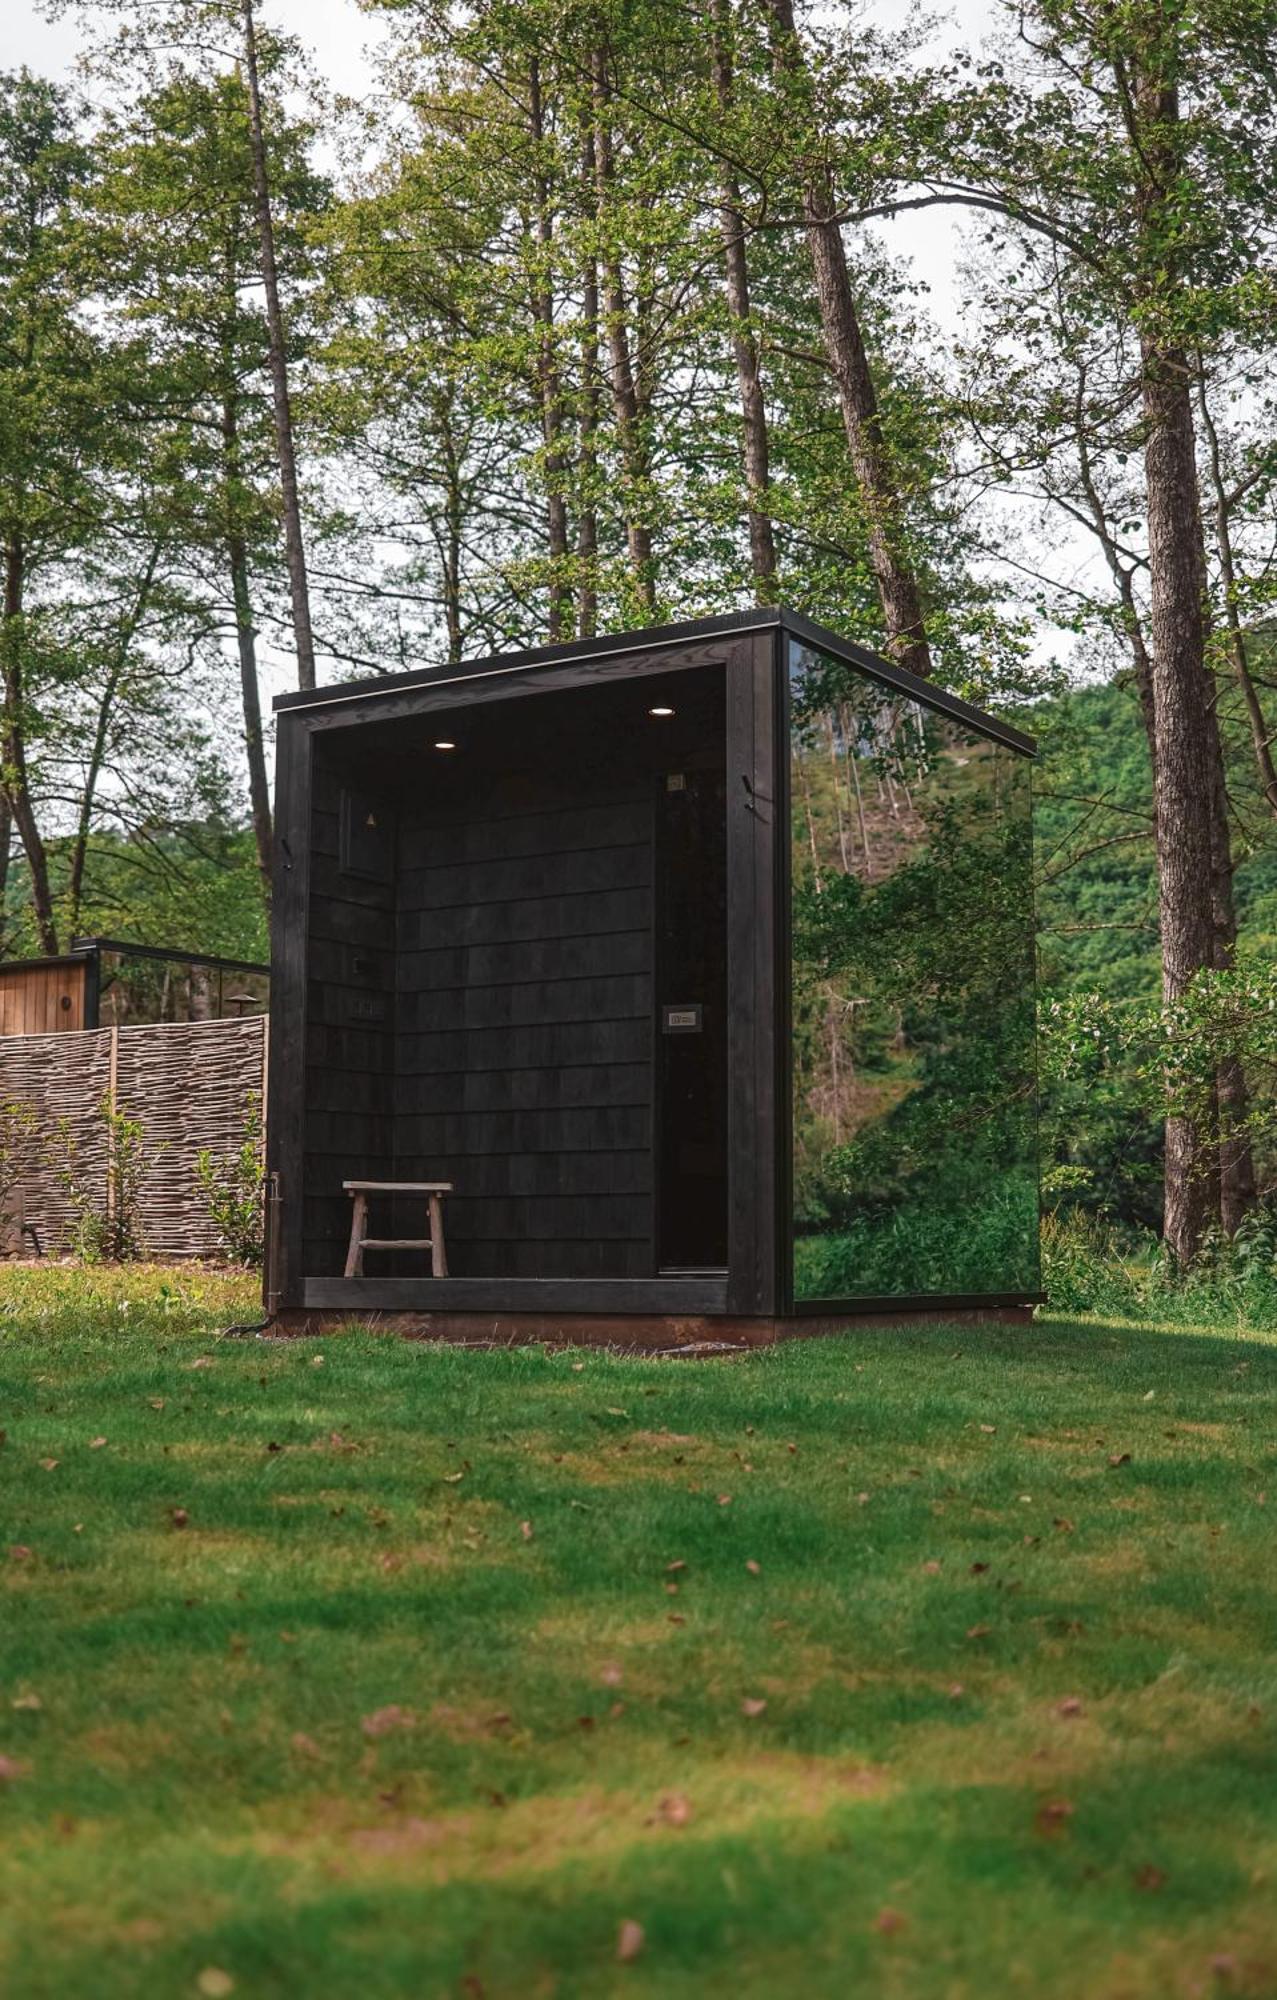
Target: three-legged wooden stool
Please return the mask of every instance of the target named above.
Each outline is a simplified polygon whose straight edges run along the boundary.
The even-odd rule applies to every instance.
[[[366,1249],[430,1249],[433,1277],[448,1276],[443,1221],[443,1196],[453,1190],[453,1183],[387,1183],[363,1180],[343,1181],[343,1188],[353,1196],[352,1226],[344,1273],[346,1278],[363,1276],[363,1260]],[[373,1239],[366,1234],[369,1196],[406,1194],[423,1197],[427,1204],[430,1234],[427,1239]]]

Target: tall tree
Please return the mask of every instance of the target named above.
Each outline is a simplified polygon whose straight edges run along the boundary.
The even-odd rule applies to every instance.
[[[1154,778],[1163,985],[1167,1003],[1177,1002],[1205,970],[1229,962],[1235,941],[1229,828],[1214,688],[1208,671],[1209,603],[1194,403],[1200,346],[1269,312],[1260,276],[1272,237],[1273,149],[1255,142],[1272,125],[1270,78],[1276,16],[1264,5],[1240,19],[1207,1],[1170,10],[1151,0],[1100,10],[1081,0],[1035,0],[1018,14],[1019,36],[1001,65],[975,81],[948,71],[925,108],[915,204],[966,202],[1004,217],[1012,233],[1011,255],[1033,270],[1030,238],[1049,246],[1065,275],[1075,319],[1116,330],[1128,352],[1141,466],[1148,670],[1146,713]],[[1175,1256],[1188,1263],[1211,1217],[1235,1220],[1248,1192],[1229,1164],[1237,1157],[1216,1117],[1173,1109],[1166,1126],[1164,1230]],[[1235,1073],[1218,1079],[1226,1129],[1244,1117],[1242,1079]]]

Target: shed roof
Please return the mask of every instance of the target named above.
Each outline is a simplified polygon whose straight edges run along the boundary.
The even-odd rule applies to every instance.
[[[1035,754],[1036,740],[1003,719],[985,712],[936,684],[917,677],[869,649],[847,639],[790,608],[779,606],[755,608],[687,622],[612,633],[593,638],[484,656],[465,662],[396,672],[277,696],[273,705],[277,713],[367,703],[374,709],[380,696],[457,684],[457,705],[465,705],[465,682],[500,673],[514,673],[563,662],[601,660],[627,653],[652,650],[754,631],[782,629],[798,640],[855,666],[881,683],[1027,755]]]

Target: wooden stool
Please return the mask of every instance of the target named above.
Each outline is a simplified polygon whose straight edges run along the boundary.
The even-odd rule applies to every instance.
[[[387,1183],[363,1180],[343,1181],[343,1188],[353,1196],[352,1226],[344,1273],[346,1278],[363,1276],[363,1257],[366,1249],[430,1249],[433,1277],[448,1276],[444,1234],[442,1197],[453,1189],[453,1183]],[[427,1202],[430,1232],[427,1239],[373,1239],[366,1234],[369,1196],[375,1194],[404,1194],[424,1197]]]

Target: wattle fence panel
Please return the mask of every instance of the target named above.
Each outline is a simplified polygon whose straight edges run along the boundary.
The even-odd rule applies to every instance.
[[[75,1217],[56,1164],[67,1150],[57,1137],[61,1125],[72,1135],[78,1178],[106,1208],[108,1201],[109,1147],[101,1103],[112,1092],[117,1110],[142,1124],[145,1171],[139,1203],[144,1254],[156,1259],[218,1256],[220,1247],[198,1183],[196,1162],[202,1149],[227,1158],[242,1145],[249,1109],[264,1107],[267,1019],[260,1015],[238,1020],[153,1024],[55,1034],[0,1037],[0,1105],[26,1106],[32,1115],[32,1136],[22,1144],[22,1171],[3,1204],[11,1219],[10,1248],[19,1254],[56,1254],[67,1247]]]

